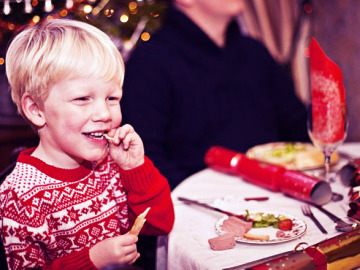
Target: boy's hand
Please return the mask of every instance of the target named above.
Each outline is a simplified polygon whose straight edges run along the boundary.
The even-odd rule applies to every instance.
[[[144,163],[144,148],[143,143],[140,137],[134,130],[132,126],[127,124],[114,130],[109,131],[108,135],[113,138],[107,141],[109,142],[110,154],[111,156],[120,167],[125,170],[132,169],[141,165]]]
[[[136,242],[138,241],[138,237],[134,235],[126,234],[127,235],[122,235],[112,238],[105,239],[94,246],[89,250],[90,259],[97,268],[101,269],[106,266],[113,265],[121,265],[132,264],[141,256],[137,251]]]

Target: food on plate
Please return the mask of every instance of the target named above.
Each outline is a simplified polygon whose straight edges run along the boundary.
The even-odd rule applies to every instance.
[[[243,237],[246,231],[244,227],[236,225],[237,224],[233,224],[227,221],[230,221],[228,220],[224,220],[222,227],[223,231],[230,233],[232,233],[237,237]]]
[[[281,230],[291,230],[293,225],[292,220],[287,217],[283,215],[275,215],[271,213],[266,213],[259,212],[255,213],[251,213],[250,214],[248,210],[246,210],[246,214],[244,216],[244,220],[247,221],[251,221],[252,223],[252,227],[255,228],[269,227],[271,226],[275,228],[279,228]]]
[[[251,214],[247,211],[246,210],[247,213],[245,217],[246,220],[251,220],[253,223],[253,227],[256,228],[273,226],[274,227],[278,227],[278,223],[280,218],[275,217],[273,214],[265,214],[260,212],[258,213]]]
[[[283,231],[288,231],[292,229],[293,225],[293,224],[292,220],[287,218],[288,219],[279,220],[278,225],[279,229]]]
[[[252,227],[252,222],[249,222],[245,221],[233,216],[230,216],[230,217],[224,220],[222,224],[222,227],[223,231],[230,233],[232,233],[237,237],[243,237],[245,233],[249,231]]]
[[[234,216],[230,216],[222,222],[222,229],[227,232],[231,232],[235,234],[236,237],[244,237],[244,234],[248,232],[252,228],[256,228],[271,227],[278,228],[283,231],[287,231],[292,229],[293,224],[292,220],[283,215],[279,215],[275,216],[276,215],[269,213],[265,213],[267,214],[261,212],[251,213],[247,210],[245,210],[245,214],[243,215],[243,219],[238,218]]]
[[[230,249],[234,248],[235,244],[235,235],[231,233],[226,233],[210,239],[208,241],[210,245],[211,249],[216,250],[216,251]]]
[[[269,241],[270,240],[270,236],[268,235],[263,235],[251,233],[246,233],[245,232],[244,237],[251,240]]]
[[[229,216],[228,220],[233,223],[238,225],[244,227],[246,231],[250,230],[252,228],[253,224],[253,222],[251,221],[246,221],[241,219],[234,216]]]
[[[283,231],[279,230],[276,232],[276,237],[281,238],[286,236],[286,235]]]
[[[236,216],[225,216],[218,220],[215,225],[215,229],[219,235],[230,233],[234,234],[236,243],[237,242],[256,244],[272,244],[285,242],[296,239],[305,234],[307,227],[305,222],[293,216],[280,212],[266,211],[260,212],[252,210],[246,210],[241,214]]]
[[[255,146],[249,149],[246,154],[250,158],[256,159],[263,162],[264,162],[283,166],[288,169],[301,170],[317,168],[323,166],[324,162],[324,157],[322,152],[310,143],[292,142],[274,142],[276,143],[271,143]],[[331,157],[331,163],[336,163],[339,159],[338,153],[334,152]]]
[[[149,206],[146,210],[137,217],[129,233],[135,235],[139,235],[140,232],[142,228],[146,221],[145,217],[151,208]]]

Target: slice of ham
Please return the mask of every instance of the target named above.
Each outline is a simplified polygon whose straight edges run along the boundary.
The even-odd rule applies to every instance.
[[[244,237],[244,234],[248,232],[252,227],[252,222],[248,222],[233,216],[231,216],[229,217],[223,221],[222,226],[221,226],[223,231],[230,233],[232,233],[237,237]]]
[[[245,221],[241,219],[234,216],[229,216],[228,220],[240,226],[242,226],[246,229],[246,233],[247,232],[252,228],[253,222],[249,221]]]
[[[285,236],[285,233],[283,231],[279,230],[276,232],[276,237],[280,238]]]
[[[226,219],[225,221],[224,219],[222,226],[222,230],[228,233],[232,233],[237,237],[243,237],[246,232],[247,232],[246,228],[242,225],[241,225],[234,223],[228,219]]]
[[[225,250],[234,248],[235,244],[235,235],[232,233],[225,233],[225,234],[218,236],[214,238],[209,239],[208,241],[210,245],[211,249],[218,251],[221,250]]]

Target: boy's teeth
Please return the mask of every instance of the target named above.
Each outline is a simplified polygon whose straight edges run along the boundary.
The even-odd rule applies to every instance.
[[[103,133],[99,132],[95,132],[93,133],[89,133],[93,136],[100,136],[98,137],[103,136]]]
[[[104,133],[102,132],[91,132],[87,134],[94,139],[103,139],[103,137]]]

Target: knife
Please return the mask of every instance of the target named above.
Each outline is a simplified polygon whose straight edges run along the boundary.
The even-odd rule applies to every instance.
[[[219,208],[214,207],[204,203],[198,202],[200,201],[193,200],[186,198],[182,197],[178,197],[176,198],[180,201],[186,202],[184,203],[194,204],[205,208],[219,212],[227,215],[232,216],[238,217],[243,219],[243,215],[237,215],[233,213],[223,210]]]
[[[320,205],[312,204],[314,206],[329,217],[332,221],[337,224],[335,227],[335,229],[339,231],[344,232],[350,231],[354,229],[354,226],[344,221],[338,217],[321,206]]]

